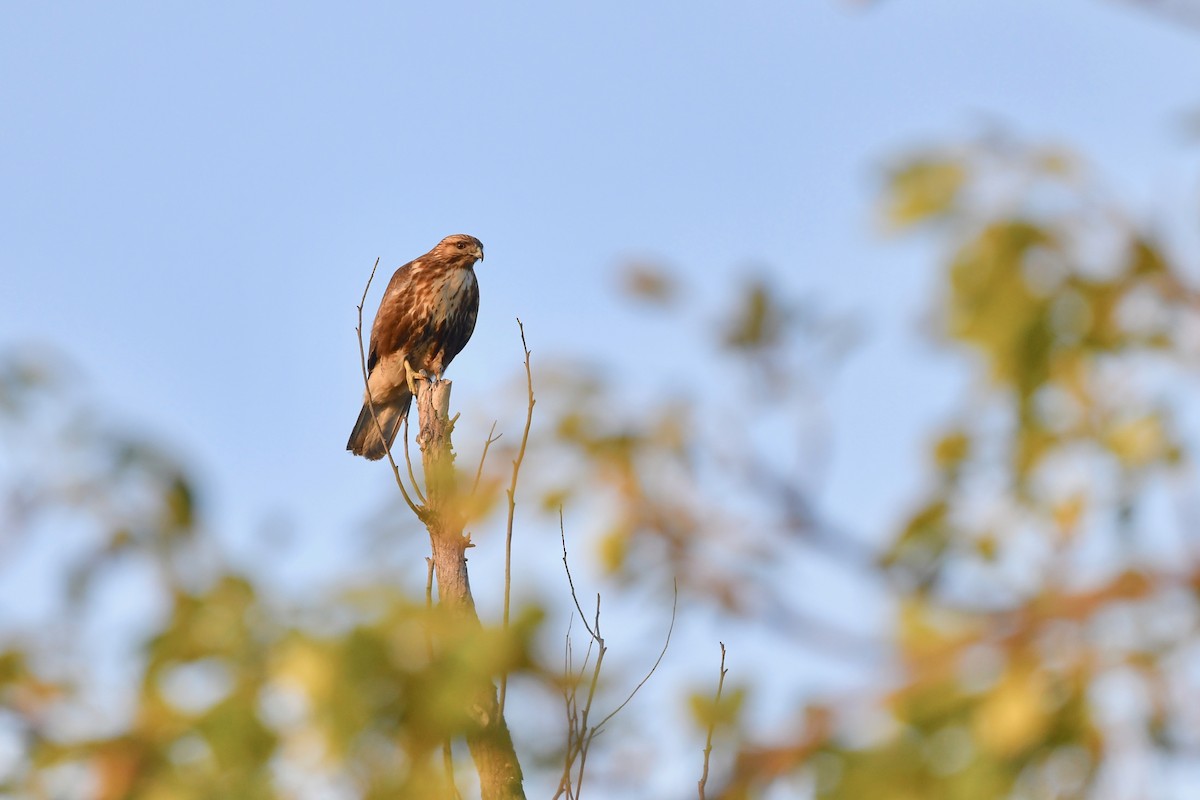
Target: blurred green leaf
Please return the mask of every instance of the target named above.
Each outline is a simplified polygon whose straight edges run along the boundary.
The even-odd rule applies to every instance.
[[[891,226],[902,229],[945,215],[954,209],[959,194],[966,183],[968,175],[965,165],[957,160],[925,157],[910,160],[888,173],[885,200],[885,218]]]
[[[748,690],[745,686],[731,687],[725,685],[721,699],[717,703],[711,689],[692,693],[689,698],[689,706],[698,729],[705,730],[711,728],[718,730],[737,727],[743,710]]]

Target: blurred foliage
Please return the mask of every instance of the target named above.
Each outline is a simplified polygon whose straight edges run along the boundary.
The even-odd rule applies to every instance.
[[[873,700],[816,695],[795,711],[795,737],[762,737],[740,714],[733,725],[699,693],[688,698],[700,728],[714,723],[739,754],[727,767],[724,797],[755,797],[782,783],[804,796],[827,798],[1095,797],[1132,749],[1146,764],[1189,759],[1199,707],[1171,701],[1196,691],[1200,573],[1186,520],[1164,509],[1164,497],[1186,498],[1177,487],[1190,462],[1187,427],[1200,300],[1155,231],[1110,202],[1080,160],[1064,149],[1031,147],[993,137],[976,143],[917,152],[887,171],[879,208],[892,232],[922,231],[939,253],[933,336],[966,362],[970,379],[956,408],[930,442],[930,487],[888,537],[852,535],[823,518],[804,486],[801,458],[824,417],[818,400],[854,338],[855,323],[786,297],[768,275],[748,280],[718,316],[716,351],[707,361],[728,393],[687,392],[663,406],[620,417],[617,388],[589,377],[564,378],[556,434],[546,447],[573,450],[575,472],[557,471],[547,502],[605,490],[598,523],[600,561],[620,580],[644,582],[679,576],[684,591],[787,642],[857,662],[894,660]],[[884,645],[796,585],[793,576],[814,558],[889,599],[895,624]],[[1149,769],[1142,796],[1164,796],[1162,773]]]
[[[194,488],[184,469],[167,454],[94,415],[43,355],[10,354],[0,365],[0,436],[4,445],[4,548],[11,561],[29,563],[21,549],[47,537],[68,557],[62,591],[68,605],[50,619],[6,628],[0,641],[0,798],[266,798],[344,793],[359,797],[438,797],[444,790],[442,742],[463,734],[471,724],[462,701],[465,692],[503,671],[521,674],[530,668],[529,650],[542,617],[535,607],[517,613],[509,631],[484,628],[387,585],[357,586],[299,608],[290,607],[250,576],[225,563],[201,522]],[[162,610],[117,693],[103,681],[82,642],[90,625],[112,623],[92,618],[95,589],[106,581],[127,581],[131,570],[151,579],[135,585],[138,605]],[[23,576],[8,569],[5,580],[19,583]],[[25,591],[53,593],[52,587],[30,586]]]
[[[705,733],[715,733],[708,797],[760,797],[777,790],[815,798],[1093,798],[1131,762],[1185,761],[1197,744],[1200,574],[1186,516],[1168,510],[1191,460],[1189,390],[1200,304],[1161,238],[1106,200],[1081,162],[1066,151],[992,140],[916,153],[886,172],[879,210],[890,232],[923,234],[938,262],[933,334],[969,376],[943,425],[930,435],[925,491],[890,531],[851,534],[826,519],[809,487],[830,415],[823,404],[838,370],[862,335],[854,318],[787,295],[769,272],[746,277],[717,308],[701,310],[704,375],[661,401],[626,403],[628,385],[572,365],[535,369],[539,414],[520,491],[556,520],[561,507],[582,521],[573,558],[598,565],[621,591],[666,599],[678,581],[682,624],[699,612],[730,626],[756,626],[786,654],[798,647],[871,675],[871,691],[762,695],[794,670],[786,657],[746,666],[733,649],[724,696],[688,681],[678,700],[696,727],[676,734],[695,744],[697,776]],[[0,631],[0,798],[435,797],[444,791],[443,743],[467,730],[461,698],[503,671],[555,701],[583,687],[623,699],[632,683],[609,673],[588,686],[589,654],[564,669],[561,634],[544,635],[543,616],[566,617],[574,605],[560,590],[518,615],[510,632],[466,624],[426,606],[420,592],[374,578],[296,604],[283,601],[255,574],[228,564],[205,523],[203,496],[188,471],[160,447],[98,415],[65,379],[60,357],[35,353],[0,359],[0,578],[38,542],[54,542],[56,585],[37,588],[63,600],[44,619]],[[99,677],[87,645],[103,586],[139,575],[140,606],[158,610],[115,682]],[[517,691],[508,699],[529,774],[557,777],[567,745],[563,715]],[[685,307],[677,280],[652,264],[637,264],[622,279],[626,293],[677,322]],[[502,442],[484,469],[469,516],[481,526],[494,522],[511,455]],[[861,623],[854,599],[871,595],[888,610],[881,630]],[[844,581],[834,598],[798,579],[815,565]],[[613,786],[638,779],[624,762],[607,770]],[[561,729],[565,740],[529,744],[529,731]],[[1149,766],[1140,796],[1166,796]],[[757,721],[765,705],[791,723],[767,728]]]

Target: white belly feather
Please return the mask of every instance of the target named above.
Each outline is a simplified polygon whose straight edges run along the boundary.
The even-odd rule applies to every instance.
[[[471,288],[476,282],[476,277],[473,270],[467,269],[456,269],[443,281],[439,293],[439,302],[435,307],[445,310],[445,319],[451,319],[458,314],[460,305],[467,297]]]

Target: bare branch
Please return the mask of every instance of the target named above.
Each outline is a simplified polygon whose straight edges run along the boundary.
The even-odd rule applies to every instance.
[[[719,679],[713,706],[713,713],[708,723],[706,742],[704,753],[702,776],[698,782],[698,790],[699,800],[705,800],[705,792],[709,771],[709,763],[716,720],[723,688],[723,684],[727,673],[725,666],[726,648],[722,641],[720,645],[721,653]]]
[[[598,638],[597,633],[593,631],[586,621],[586,617],[580,605],[569,568],[565,538],[565,531],[563,521],[563,512],[560,504],[560,537],[562,542],[563,558],[562,558],[569,584],[571,595],[582,622],[591,637],[594,639]]]
[[[593,646],[596,646],[597,658],[593,667],[586,700],[581,713],[578,708],[576,696],[578,680],[564,689],[568,720],[568,743],[563,776],[560,780],[558,798],[565,793],[569,800],[580,796],[588,752],[595,737],[603,732],[604,726],[627,705],[656,672],[667,652],[677,616],[678,598],[678,586],[675,582],[671,619],[662,649],[649,671],[622,702],[598,723],[589,727],[588,722],[598,687],[600,675],[607,647],[601,634],[600,619],[601,596],[597,594],[593,626],[589,626],[580,604],[570,571],[562,515],[560,506],[560,535],[562,542],[564,567],[568,578],[572,599],[583,623],[590,636],[588,650],[579,674],[579,682],[583,679]],[[571,647],[568,629],[566,657],[567,674],[571,676]],[[578,766],[572,787],[571,770],[576,759]]]
[[[563,674],[564,678],[562,690],[567,727],[567,744],[563,770],[558,788],[552,800],[556,800],[565,794],[570,795],[571,772],[577,726],[575,682],[566,680],[567,676],[573,676],[573,659],[571,635],[571,628],[573,621],[573,614],[568,623],[568,628],[564,643],[564,665]]]
[[[567,739],[563,769],[558,788],[552,800],[556,800],[565,794],[569,799],[573,796],[571,790],[571,776],[576,747],[578,725],[577,682],[571,679],[574,674],[571,630],[573,619],[573,614],[568,623],[568,628],[564,643],[564,667],[563,672],[564,680],[562,690],[567,727]]]
[[[578,754],[579,759],[576,781],[575,799],[580,797],[587,757],[590,745],[596,734],[596,727],[588,729],[588,720],[597,689],[603,662],[607,649],[603,639],[599,634],[600,604],[600,595],[597,593],[597,599],[595,621],[595,632],[593,636],[593,641],[597,647],[597,659],[594,666],[586,702],[579,720]]]
[[[393,472],[395,479],[407,505],[419,519],[423,519],[423,509],[414,503],[406,489],[399,470],[391,452],[391,447],[384,434],[378,417],[370,387],[362,329],[363,311],[369,288],[376,273],[381,258],[377,258],[365,286],[361,300],[357,307],[357,320],[356,331],[360,356],[360,365],[365,388],[367,405],[370,410],[376,429],[384,443],[386,455]]]
[[[422,504],[427,502],[425,497],[421,490],[413,469],[409,444],[409,419],[407,414],[403,420],[403,439],[405,460],[409,477],[415,493]]]
[[[672,612],[670,622],[663,646],[655,662],[648,672],[624,701],[599,723],[596,727],[596,733],[600,732],[603,726],[625,707],[652,676],[658,668],[668,649],[676,619],[678,595],[678,584],[675,580]]]
[[[507,494],[508,500],[508,511],[506,532],[504,589],[502,626],[505,631],[509,629],[511,593],[511,560],[513,528],[515,513],[515,494],[520,470],[525,454],[530,432],[534,407],[536,403],[534,395],[530,360],[531,353],[527,345],[522,321],[517,317],[524,354],[528,398],[526,419],[521,441],[517,455],[513,462],[511,481]],[[499,705],[502,714],[505,707],[508,673],[501,674],[499,694]]]
[[[492,425],[485,443],[472,487],[472,495],[476,494],[481,479],[486,457],[491,445],[497,441],[503,435],[493,436],[497,422],[495,420]]]
[[[563,773],[555,799],[564,795],[570,800],[578,800],[581,789],[588,747],[594,736],[594,730],[589,730],[587,722],[597,689],[606,648],[599,632],[600,598],[597,594],[596,620],[594,629],[589,626],[582,611],[570,572],[561,507],[560,508],[560,536],[562,541],[564,566],[568,579],[572,599],[583,623],[589,634],[588,647],[577,678],[572,670],[570,633],[568,628],[566,659],[567,675],[571,677],[571,682],[564,692],[567,705],[568,727],[568,740]],[[597,659],[593,667],[587,699],[581,712],[578,705],[577,688],[587,670],[593,646],[597,647]],[[579,764],[576,777],[572,780],[572,771],[577,760]]]

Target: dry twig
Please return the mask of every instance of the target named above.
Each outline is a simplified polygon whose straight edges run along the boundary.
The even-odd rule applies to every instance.
[[[705,792],[709,771],[709,764],[713,737],[723,688],[723,684],[728,671],[725,667],[726,650],[724,642],[720,643],[721,655],[719,679],[713,706],[713,713],[708,725],[704,754],[702,775],[698,783],[698,790],[699,800],[705,800]]]
[[[493,436],[497,422],[493,421],[491,428],[482,451],[480,460],[472,487],[472,496],[476,493],[478,489],[487,455],[491,445],[497,441],[503,435]]]
[[[513,462],[510,487],[507,491],[508,505],[505,552],[505,572],[502,625],[505,632],[509,630],[511,589],[511,560],[513,528],[515,512],[515,495],[520,469],[524,459],[531,427],[533,412],[536,401],[534,395],[530,360],[532,352],[528,349],[522,322],[517,318],[525,358],[524,362],[527,380],[527,391],[528,395],[526,420],[521,441],[517,455]],[[500,711],[504,711],[506,699],[508,675],[506,671],[501,677],[499,695]]]
[[[590,726],[588,722],[597,690],[603,662],[607,649],[600,627],[600,594],[596,598],[596,607],[593,624],[589,626],[578,599],[569,567],[562,514],[560,507],[560,535],[563,551],[563,560],[573,601],[582,621],[590,636],[588,648],[577,679],[564,689],[568,723],[568,740],[563,772],[554,799],[565,796],[570,800],[579,800],[590,744],[609,721],[625,707],[656,671],[667,651],[676,619],[678,595],[678,588],[676,582],[670,623],[662,649],[652,667],[624,700],[598,723]],[[580,711],[577,696],[577,687],[586,672],[593,645],[598,653],[593,667],[586,700]],[[566,647],[567,675],[573,675],[569,629]]]
[[[419,519],[424,520],[424,509],[413,502],[405,486],[398,467],[391,452],[391,446],[387,441],[378,418],[369,383],[369,377],[362,331],[363,310],[369,289],[377,270],[380,259],[377,258],[365,286],[361,300],[357,307],[357,320],[356,331],[360,356],[360,364],[366,395],[367,404],[380,437],[384,440],[386,456],[395,477],[396,482],[407,505]]]
[[[409,419],[407,414],[403,420],[403,436],[404,454],[406,463],[407,471],[415,493],[421,504],[425,504],[427,501],[421,490],[418,482],[415,476],[412,464],[409,443]]]

